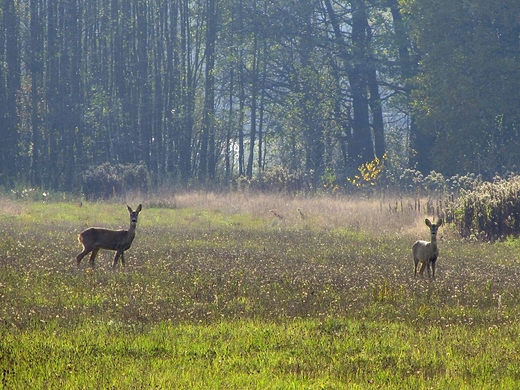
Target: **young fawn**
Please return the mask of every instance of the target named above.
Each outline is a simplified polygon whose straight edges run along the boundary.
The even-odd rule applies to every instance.
[[[422,240],[416,241],[412,248],[415,266],[415,270],[414,274],[416,276],[418,264],[422,263],[419,272],[422,278],[425,267],[427,269],[429,279],[431,277],[430,268],[431,267],[433,274],[433,279],[435,279],[435,266],[439,253],[436,236],[438,229],[443,223],[443,219],[438,219],[437,223],[432,223],[428,218],[424,221],[430,229],[430,241],[424,241]]]
[[[125,265],[124,256],[124,251],[130,248],[134,238],[138,215],[142,209],[141,203],[134,212],[129,206],[127,206],[130,216],[130,226],[128,230],[111,230],[100,228],[89,228],[85,230],[78,235],[78,239],[85,249],[76,257],[78,267],[84,256],[91,252],[89,262],[91,267],[94,267],[94,262],[99,249],[103,249],[116,251],[113,261],[113,269],[117,266],[118,261],[120,256],[123,267]]]

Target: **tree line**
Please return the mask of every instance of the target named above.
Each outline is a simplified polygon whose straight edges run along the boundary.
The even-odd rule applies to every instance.
[[[0,0],[0,184],[7,188],[19,183],[56,190],[74,191],[81,187],[85,173],[105,163],[145,165],[154,185],[177,183],[224,183],[239,177],[252,178],[276,167],[305,176],[310,188],[318,188],[330,173],[344,182],[360,166],[383,158],[396,169],[407,168],[451,174],[473,172],[485,175],[517,170],[520,127],[518,104],[520,91],[520,4],[515,0],[504,0],[493,5],[483,0],[278,0]]]

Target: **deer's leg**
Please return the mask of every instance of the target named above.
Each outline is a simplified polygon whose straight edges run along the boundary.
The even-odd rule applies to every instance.
[[[121,254],[121,262],[123,267],[125,267],[124,250]]]
[[[418,262],[419,264],[419,259],[414,257],[414,266],[415,264],[414,271],[414,276],[416,276],[417,272]]]
[[[426,262],[422,262],[421,265],[419,272],[419,273],[422,278],[424,271],[424,270],[426,266]]]
[[[435,270],[437,257],[435,254],[430,260],[432,269],[433,279],[435,279]]]
[[[85,246],[84,249],[81,253],[76,256],[76,260],[78,267],[80,264],[80,263],[84,256],[90,252],[90,249],[87,249]]]
[[[122,252],[119,250],[117,250],[114,256],[113,263],[113,264],[112,268],[114,269],[116,268],[120,255],[122,258]]]
[[[94,268],[94,265],[95,259],[100,248],[94,248],[92,251],[89,261],[90,266],[93,268]]]

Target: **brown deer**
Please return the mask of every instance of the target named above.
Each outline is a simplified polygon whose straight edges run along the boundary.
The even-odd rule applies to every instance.
[[[438,219],[437,223],[432,223],[429,219],[425,219],[426,224],[430,230],[430,241],[424,241],[422,240],[416,241],[412,248],[415,267],[415,276],[417,273],[418,264],[421,263],[419,273],[422,278],[424,270],[427,267],[428,277],[432,277],[430,270],[431,267],[434,280],[435,278],[435,271],[436,261],[439,255],[439,248],[438,250],[436,235],[439,227],[443,225],[443,219]]]
[[[135,236],[135,231],[139,214],[142,209],[142,205],[140,204],[134,212],[129,206],[127,206],[130,216],[130,226],[128,230],[111,230],[100,228],[89,228],[85,230],[78,235],[78,239],[85,249],[76,257],[78,267],[84,256],[91,252],[89,263],[91,267],[94,267],[94,262],[99,249],[103,249],[116,251],[113,261],[113,268],[116,268],[120,256],[123,267],[125,265],[124,256],[124,251],[130,248]]]

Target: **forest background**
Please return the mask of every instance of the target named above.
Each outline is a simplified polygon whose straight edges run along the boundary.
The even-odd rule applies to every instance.
[[[520,3],[516,0],[493,2],[481,0],[173,0],[0,0],[0,185],[7,189],[28,185],[44,189],[74,192],[113,175],[134,171],[134,183],[144,188],[180,184],[228,184],[240,178],[250,182],[267,176],[279,180],[294,179],[294,189],[341,188],[362,182],[373,184],[384,163],[386,181],[399,184],[399,178],[436,173],[448,177],[473,173],[486,179],[520,171],[520,113]],[[116,188],[108,182],[107,193]]]

